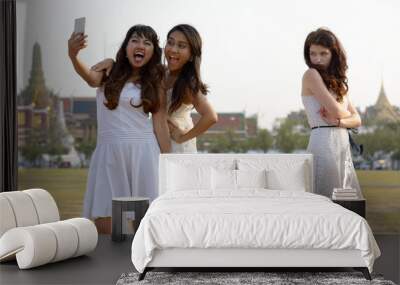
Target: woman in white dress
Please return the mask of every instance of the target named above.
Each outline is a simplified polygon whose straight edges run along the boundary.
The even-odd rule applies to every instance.
[[[97,144],[91,160],[84,202],[84,216],[95,219],[96,225],[100,233],[110,233],[111,227],[111,215],[112,197],[131,196],[144,196],[152,199],[156,198],[158,189],[158,159],[160,151],[168,152],[170,148],[166,111],[166,103],[162,95],[161,83],[164,73],[161,63],[161,56],[162,52],[159,46],[157,35],[151,27],[142,25],[136,25],[129,29],[116,57],[116,62],[109,76],[105,79],[103,73],[90,70],[78,57],[79,51],[86,47],[86,36],[79,34],[73,34],[68,42],[69,56],[77,73],[92,87],[98,87],[96,96],[97,108]]]
[[[164,50],[165,57],[167,61],[167,69],[165,85],[168,104],[169,124],[171,136],[173,140],[172,145],[172,152],[179,153],[197,153],[196,141],[196,137],[208,130],[211,126],[217,122],[217,115],[208,101],[205,96],[208,92],[208,88],[202,81],[200,75],[200,70],[202,51],[202,40],[197,30],[192,26],[185,24],[181,24],[172,28],[167,35],[167,41]],[[200,120],[194,125],[190,114],[193,108],[201,115]]]
[[[164,49],[164,53],[167,63],[166,76],[164,84],[165,94],[167,98],[169,128],[172,139],[173,139],[171,152],[176,153],[197,153],[196,137],[208,130],[211,126],[217,122],[217,115],[206,97],[208,90],[207,86],[202,82],[200,75],[200,70],[202,51],[202,40],[197,30],[192,26],[185,24],[181,24],[172,28],[167,35],[167,41]],[[113,65],[113,59],[107,59],[92,67],[93,70],[98,71],[104,70],[107,74]],[[195,124],[193,124],[191,113],[194,108],[200,115],[200,120]]]
[[[329,30],[321,28],[310,33],[305,41],[304,54],[305,61],[309,68],[303,75],[302,86],[302,98],[309,124],[312,129],[309,142],[308,149],[314,156],[315,180],[315,193],[330,197],[334,188],[351,188],[356,189],[361,199],[362,195],[351,157],[348,128],[355,128],[361,126],[361,119],[356,109],[349,99],[346,73],[347,67],[346,57],[343,48],[335,35]]]

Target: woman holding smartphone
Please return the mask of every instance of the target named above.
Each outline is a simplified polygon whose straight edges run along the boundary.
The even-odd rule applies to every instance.
[[[111,233],[111,209],[113,197],[142,196],[152,199],[156,198],[158,190],[158,164],[159,152],[170,152],[170,144],[166,114],[166,103],[161,91],[161,82],[164,75],[161,63],[161,50],[159,46],[157,34],[151,27],[143,25],[136,25],[129,29],[121,46],[116,56],[116,62],[108,77],[104,76],[103,72],[97,72],[89,69],[78,57],[79,52],[87,46],[86,35],[73,33],[68,42],[68,48],[69,56],[76,72],[92,87],[98,87],[96,96],[97,108],[97,144],[91,160],[84,202],[84,216],[95,219],[96,225],[100,233]]]

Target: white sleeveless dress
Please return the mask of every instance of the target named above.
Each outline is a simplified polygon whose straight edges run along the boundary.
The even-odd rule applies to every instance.
[[[192,104],[183,104],[175,111],[169,115],[169,119],[177,126],[182,130],[186,132],[193,128],[194,124],[191,116],[191,112],[193,108]],[[192,139],[180,144],[177,143],[173,140],[171,140],[171,153],[197,153],[196,137]],[[167,90],[167,97],[168,109],[171,103],[172,89]]]
[[[112,197],[140,196],[149,197],[152,201],[158,194],[158,162],[160,151],[153,129],[152,121],[142,108],[135,108],[130,105],[130,101],[137,106],[141,101],[140,88],[131,83],[126,83],[121,92],[118,108],[110,111],[103,103],[105,99],[103,89],[99,88],[96,95],[97,111],[97,145],[91,159],[84,202],[83,216],[91,218],[112,216]]]
[[[307,150],[314,155],[315,188],[314,192],[331,198],[333,190],[333,188],[352,188],[357,190],[359,198],[363,198],[353,164],[350,148],[348,129],[332,127],[333,128],[318,128],[311,131],[309,142]],[[328,125],[322,118],[318,112],[321,107],[320,103],[312,96],[302,96],[302,101],[304,105],[310,127],[323,126]],[[342,104],[347,109],[348,103],[348,99],[346,95]]]

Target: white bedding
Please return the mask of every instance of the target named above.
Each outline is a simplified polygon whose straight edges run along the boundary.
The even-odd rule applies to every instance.
[[[198,191],[168,192],[156,199],[151,205],[140,225],[134,238],[132,246],[132,261],[136,269],[141,273],[152,259],[154,249],[177,248],[271,248],[278,249],[282,248],[297,249],[358,249],[371,273],[374,261],[381,254],[368,223],[360,216],[332,202],[328,198],[307,192],[251,189],[237,191],[220,191],[216,192]]]

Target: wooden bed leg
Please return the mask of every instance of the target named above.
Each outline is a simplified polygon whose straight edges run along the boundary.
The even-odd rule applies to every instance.
[[[148,268],[146,267],[143,272],[139,274],[138,281],[140,281],[144,279],[146,274],[148,270]]]
[[[362,272],[366,280],[372,280],[371,276],[367,267],[358,267],[353,269],[356,269],[354,270],[360,271]]]

